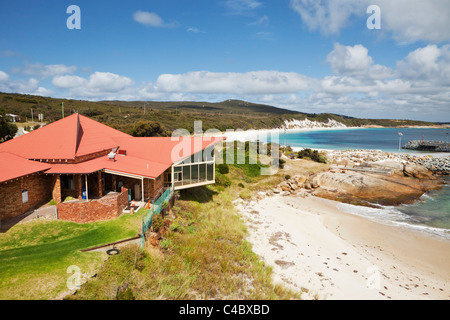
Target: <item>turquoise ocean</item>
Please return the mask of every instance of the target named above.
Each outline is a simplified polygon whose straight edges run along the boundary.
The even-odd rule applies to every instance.
[[[389,152],[399,152],[400,132],[402,133],[401,142],[402,147],[409,140],[429,140],[448,141],[450,129],[412,128],[368,128],[364,129],[320,130],[282,133],[279,137],[280,144],[284,144],[293,147],[299,147],[317,149],[343,150],[350,149],[371,149]],[[413,228],[435,236],[450,239],[450,177],[444,177],[445,185],[441,190],[433,191],[423,195],[416,203],[409,205],[403,205],[392,207],[372,208],[343,204],[338,207],[343,211],[378,221],[384,223],[397,225],[402,227]],[[413,151],[402,150],[401,153],[430,154]]]

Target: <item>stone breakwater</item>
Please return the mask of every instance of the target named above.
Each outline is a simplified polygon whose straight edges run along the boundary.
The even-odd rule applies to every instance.
[[[447,152],[450,152],[450,150],[449,143],[441,141],[430,141],[412,140],[414,141],[410,141],[402,148],[404,149],[422,151]]]
[[[385,152],[378,150],[347,150],[343,151],[327,151],[326,156],[329,162],[337,165],[351,168],[376,167],[382,167],[384,162],[388,161],[404,165],[411,164],[416,164],[425,167],[434,174],[439,175],[450,175],[450,156],[444,157],[437,157],[406,154],[400,154]]]

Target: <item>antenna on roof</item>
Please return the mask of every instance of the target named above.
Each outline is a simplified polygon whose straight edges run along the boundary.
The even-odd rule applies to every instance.
[[[117,147],[113,149],[112,149],[110,153],[108,154],[108,158],[111,160],[115,161],[116,154],[118,150],[121,147]]]

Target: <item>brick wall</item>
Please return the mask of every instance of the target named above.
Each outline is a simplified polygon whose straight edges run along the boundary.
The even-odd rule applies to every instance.
[[[154,199],[159,196],[161,195],[161,191],[164,192],[163,188],[164,184],[163,174],[157,178],[153,180],[154,179],[144,179],[144,195],[146,200],[150,199]]]
[[[61,187],[61,183],[60,176],[59,174],[55,175],[52,175],[51,178],[51,183],[50,188],[52,195],[52,199],[53,199],[58,203],[62,201]]]
[[[6,182],[0,183],[0,220],[18,216],[35,209],[39,206],[49,202],[52,198],[51,177],[43,174],[35,174]],[[28,190],[28,201],[23,204],[22,197],[22,191]]]
[[[108,195],[98,200],[84,201],[80,201],[61,203],[57,204],[58,216],[59,219],[78,223],[86,223],[107,220],[119,216],[128,204],[128,191],[126,188],[122,188],[121,194]]]
[[[106,150],[105,150],[77,157],[74,159],[34,159],[34,160],[48,163],[57,164],[74,164],[83,162],[100,157],[104,156],[108,154],[112,151],[112,149],[108,149]]]

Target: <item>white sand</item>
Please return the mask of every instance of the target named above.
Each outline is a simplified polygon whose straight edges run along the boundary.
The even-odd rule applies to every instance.
[[[274,281],[282,283],[295,290],[307,290],[301,297],[305,299],[330,299],[361,300],[384,299],[450,299],[450,241],[429,238],[423,234],[391,226],[384,225],[356,216],[341,212],[337,208],[337,202],[308,195],[304,198],[300,196],[282,196],[278,195],[251,202],[237,201],[236,205],[248,226],[249,234],[248,240],[253,246],[253,250],[269,265],[273,267]]]

